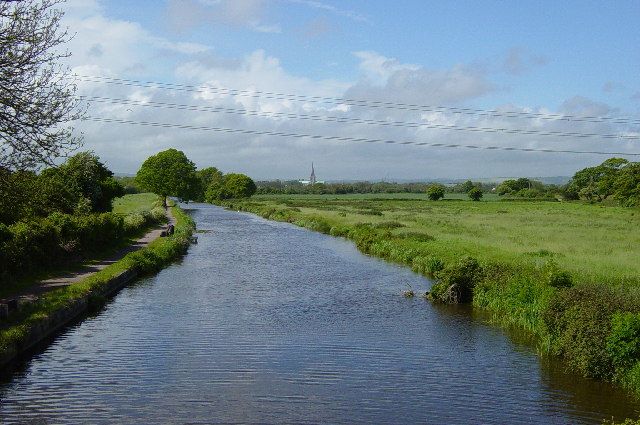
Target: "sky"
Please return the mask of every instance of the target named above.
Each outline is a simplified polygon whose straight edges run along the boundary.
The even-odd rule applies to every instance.
[[[215,166],[225,172],[243,172],[258,180],[307,178],[313,161],[319,180],[369,180],[564,176],[607,159],[607,155],[511,151],[484,147],[640,153],[640,1],[505,1],[259,0],[67,0],[64,23],[74,37],[66,46],[72,54],[67,64],[77,77],[78,93],[87,97],[89,119],[75,126],[84,136],[84,149],[92,150],[116,173],[135,173],[146,157],[172,147],[183,151],[200,168]],[[93,118],[171,124],[167,127],[94,121]],[[612,135],[616,137],[567,137],[567,133]],[[322,137],[281,137],[258,132],[297,134]],[[550,114],[591,119],[551,119]],[[367,143],[373,139],[392,140],[400,143]],[[211,131],[222,128],[246,133]],[[616,123],[600,117],[622,118]],[[366,101],[355,104],[340,99]],[[457,147],[470,144],[481,149]]]

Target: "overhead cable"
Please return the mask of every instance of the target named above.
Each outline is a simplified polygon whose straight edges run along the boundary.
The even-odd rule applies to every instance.
[[[222,106],[204,106],[165,102],[149,101],[92,96],[79,96],[83,99],[101,103],[107,103],[120,105],[148,107],[181,110],[244,115],[272,118],[298,119],[325,122],[348,123],[409,128],[421,128],[475,132],[562,137],[581,138],[593,138],[635,140],[640,140],[640,134],[613,134],[591,133],[534,130],[505,128],[468,126],[451,125],[420,122],[391,121],[307,114],[263,111],[221,107]]]
[[[243,90],[207,85],[190,85],[118,78],[75,74],[74,76],[82,81],[148,88],[156,88],[181,91],[261,98],[296,101],[314,103],[327,103],[363,107],[392,109],[428,112],[445,112],[449,113],[507,118],[517,118],[561,121],[603,123],[640,125],[640,119],[625,117],[599,116],[588,116],[564,114],[553,114],[519,111],[502,111],[495,109],[484,109],[426,105],[406,103],[334,97],[291,94],[258,90]]]
[[[640,156],[640,153],[618,152],[590,151],[550,149],[492,146],[424,142],[414,141],[403,141],[388,139],[382,139],[362,138],[338,136],[328,136],[300,133],[257,130],[203,126],[184,124],[178,124],[144,121],[127,120],[123,119],[99,117],[94,117],[88,116],[85,120],[108,123],[115,123],[146,126],[164,128],[170,128],[240,134],[273,136],[291,138],[300,138],[318,139],[330,141],[374,143],[451,148],[461,148],[483,150],[516,151],[528,152],[559,153],[627,156]]]

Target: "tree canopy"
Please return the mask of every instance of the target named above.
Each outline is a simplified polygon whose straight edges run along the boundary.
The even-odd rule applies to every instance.
[[[196,168],[193,162],[189,160],[183,152],[172,148],[161,152],[148,158],[142,165],[136,176],[136,181],[142,189],[152,192],[161,196],[166,204],[166,196],[175,196],[185,200],[191,200],[196,198],[199,187],[199,180],[196,174]]]
[[[225,174],[222,181],[216,180],[212,181],[207,190],[205,196],[207,202],[214,202],[220,200],[236,198],[246,198],[252,196],[256,191],[256,186],[253,180],[244,174],[236,173]]]
[[[113,177],[112,172],[102,163],[96,155],[90,152],[81,152],[68,159],[62,166],[45,169],[39,175],[32,171],[11,171],[0,168],[0,223],[10,224],[20,220],[38,217],[45,217],[55,212],[72,214],[77,213],[104,212],[111,210],[111,203],[114,198],[123,195],[124,189]]]
[[[59,28],[63,13],[54,7],[63,0],[22,0],[0,2],[0,102],[0,166],[12,170],[35,168],[43,164],[52,165],[55,158],[69,154],[80,145],[81,139],[73,135],[73,129],[69,123],[83,116],[80,99],[75,95],[76,87],[65,69],[60,66],[60,60],[70,55],[60,48],[69,38],[66,31]]]
[[[482,190],[476,187],[473,187],[468,193],[469,198],[474,201],[478,201],[483,197],[483,193]]]
[[[640,163],[628,161],[622,158],[609,158],[599,165],[582,169],[575,174],[567,186],[566,195],[568,199],[583,199],[592,202],[601,202],[607,199],[614,199],[627,206],[640,205]]]
[[[436,201],[443,198],[445,195],[445,186],[441,184],[433,184],[429,186],[427,190],[427,194],[430,200]]]

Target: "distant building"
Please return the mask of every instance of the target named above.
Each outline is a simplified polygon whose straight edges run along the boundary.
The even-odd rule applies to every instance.
[[[313,185],[319,183],[324,183],[324,181],[317,181],[315,173],[313,161],[312,164],[311,174],[308,180],[299,180],[300,183],[304,185]]]

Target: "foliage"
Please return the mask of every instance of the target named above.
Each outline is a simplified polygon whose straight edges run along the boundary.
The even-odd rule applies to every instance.
[[[640,304],[637,300],[627,297],[623,292],[613,288],[595,285],[581,285],[559,291],[551,300],[549,305],[543,314],[543,319],[547,327],[550,337],[552,350],[557,354],[564,356],[572,367],[587,377],[598,378],[612,378],[615,371],[610,354],[607,349],[612,329],[612,318],[615,312],[635,310]],[[618,332],[618,337],[613,340],[619,342],[624,339],[623,332]]]
[[[195,172],[200,182],[200,192],[195,200],[199,202],[205,201],[206,197],[206,190],[214,183],[218,184],[222,184],[224,177],[223,173],[215,167],[208,167]]]
[[[436,273],[437,282],[433,285],[428,297],[435,301],[451,304],[458,303],[466,303],[471,302],[475,285],[483,279],[483,269],[475,258],[464,256],[456,263],[444,268]]]
[[[207,202],[213,203],[220,200],[246,198],[251,197],[256,191],[256,186],[252,179],[244,174],[236,173],[231,173],[224,176],[223,180],[213,179],[205,194],[205,198]]]
[[[141,230],[165,220],[164,208],[156,208],[144,211],[136,211],[123,217],[113,213],[68,214],[55,212],[46,217],[23,220],[8,226],[0,224],[0,290],[10,283],[14,283],[23,276],[73,263],[85,255],[121,243],[124,237],[137,235]]]
[[[43,164],[52,165],[54,159],[68,154],[80,145],[81,139],[73,135],[73,129],[69,124],[83,116],[80,99],[76,95],[76,86],[69,78],[69,70],[61,66],[61,61],[70,55],[61,48],[69,39],[67,32],[59,27],[64,12],[54,8],[60,0],[0,1],[0,61],[2,68],[0,75],[0,85],[2,92],[0,99],[0,167],[14,170],[34,168]]]
[[[631,206],[640,204],[640,165],[628,161],[622,158],[609,158],[599,165],[594,167],[588,167],[577,172],[567,186],[566,191],[568,199],[582,198],[591,202],[601,202],[608,198],[613,197],[624,205]]]
[[[152,192],[162,197],[166,203],[166,196],[175,196],[185,200],[193,199],[197,197],[200,188],[195,165],[186,156],[183,152],[175,149],[168,149],[150,157],[143,163],[136,176],[136,181],[142,189]]]
[[[606,349],[615,369],[627,369],[635,365],[640,359],[640,314],[616,312],[611,316],[611,332],[607,338],[606,345]]]
[[[640,205],[640,163],[629,163],[622,168],[617,175],[615,180],[613,183],[613,196],[625,206],[636,206]]]
[[[478,201],[483,197],[483,193],[480,189],[476,188],[472,188],[468,193],[469,198],[474,201]]]
[[[445,186],[440,184],[433,184],[428,187],[427,192],[429,199],[433,201],[436,201],[443,198],[445,194]]]
[[[78,212],[85,214],[91,212],[105,212],[111,210],[111,203],[114,198],[123,195],[123,187],[113,179],[112,174],[100,161],[98,157],[88,152],[82,152],[68,159],[65,163],[58,167],[45,169],[38,175],[29,171],[20,171],[12,172],[0,169],[0,223],[11,224],[23,219],[33,219],[39,217],[45,217],[55,212],[71,213]]]

